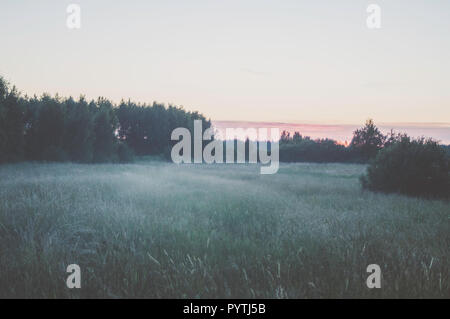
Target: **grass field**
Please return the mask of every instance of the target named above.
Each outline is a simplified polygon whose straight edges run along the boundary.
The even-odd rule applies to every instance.
[[[50,297],[77,298],[81,297],[216,298],[311,298],[450,297],[450,206],[449,202],[424,200],[395,195],[376,194],[362,191],[357,178],[366,170],[364,165],[328,164],[282,164],[277,175],[260,175],[257,166],[233,165],[177,165],[154,161],[122,165],[35,164],[31,163],[0,166],[0,297]],[[380,265],[382,272],[382,289],[368,289],[366,285],[366,266],[374,263]],[[66,266],[74,263],[81,266],[81,289],[67,289],[66,284]]]

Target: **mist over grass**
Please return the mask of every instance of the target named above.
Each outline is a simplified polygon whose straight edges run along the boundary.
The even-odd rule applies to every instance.
[[[96,165],[23,163],[0,166],[0,297],[125,298],[139,297],[152,298],[311,298],[450,297],[449,269],[450,243],[450,203],[445,201],[416,199],[398,195],[387,195],[362,191],[358,179],[366,169],[366,165],[334,164],[282,164],[277,175],[260,175],[257,165],[176,165],[154,160],[132,164],[100,164]],[[81,266],[81,289],[67,289],[66,284],[66,266],[74,263]],[[366,266],[374,263],[380,265],[382,272],[382,289],[368,289]]]

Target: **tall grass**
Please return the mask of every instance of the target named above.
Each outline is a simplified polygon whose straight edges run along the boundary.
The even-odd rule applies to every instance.
[[[361,191],[358,178],[366,168],[362,165],[330,164],[283,164],[277,175],[259,175],[258,167],[243,165],[191,165],[179,166],[156,161],[122,165],[30,164],[0,165],[0,297],[75,298],[111,297],[186,298],[347,298],[450,297],[449,269],[450,225],[450,206],[449,202],[415,199],[397,195],[385,195]],[[366,266],[374,263],[380,265],[382,272],[382,289],[368,289],[366,285]],[[65,282],[67,277],[66,266],[73,263],[81,265],[82,289],[67,289]]]

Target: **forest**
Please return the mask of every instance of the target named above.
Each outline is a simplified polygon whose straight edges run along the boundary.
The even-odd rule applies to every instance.
[[[211,122],[197,112],[189,112],[180,107],[156,103],[150,104],[143,104],[122,100],[118,106],[104,97],[89,101],[82,95],[78,100],[45,94],[40,97],[32,97],[22,96],[16,88],[9,85],[4,79],[0,78],[0,163],[24,161],[66,161],[84,163],[115,162],[130,162],[134,155],[149,155],[170,153],[172,142],[170,138],[173,128],[184,127],[192,131],[194,120],[202,120],[204,131],[211,126]]]

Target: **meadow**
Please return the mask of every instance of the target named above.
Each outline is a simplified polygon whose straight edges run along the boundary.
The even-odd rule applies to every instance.
[[[366,165],[346,164],[282,164],[276,175],[260,175],[256,165],[179,165],[154,160],[125,164],[20,163],[0,166],[0,297],[47,298],[432,298],[450,298],[450,202],[368,192],[361,189],[358,178],[366,169]],[[66,284],[66,266],[77,263],[81,268],[82,289],[67,289]],[[379,264],[382,272],[382,288],[367,289],[368,264]]]

